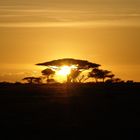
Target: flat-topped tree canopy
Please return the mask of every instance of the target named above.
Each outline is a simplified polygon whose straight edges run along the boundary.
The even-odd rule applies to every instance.
[[[60,59],[46,62],[42,63],[39,63],[35,65],[44,66],[49,66],[47,67],[54,66],[59,67],[64,66],[67,65],[65,66],[70,66],[74,65],[78,67],[76,68],[83,69],[96,68],[100,66],[99,64],[93,63],[86,60],[75,59],[71,58],[63,58],[65,59]]]

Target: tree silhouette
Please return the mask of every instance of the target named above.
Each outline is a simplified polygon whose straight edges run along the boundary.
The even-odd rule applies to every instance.
[[[98,77],[99,69],[96,68],[94,69],[90,72],[89,73],[88,77],[91,78],[95,78],[96,84],[98,81]]]
[[[55,71],[51,70],[53,69],[48,68],[42,71],[42,75],[43,75],[47,78],[46,82],[47,80],[47,83],[49,83],[51,78],[52,80],[53,78],[52,79],[53,75],[54,77]]]
[[[108,78],[113,78],[114,76],[115,75],[111,73],[111,71],[99,69],[96,68],[94,69],[89,73],[89,77],[95,78],[96,82],[98,82],[98,79],[102,79],[104,83],[105,81],[105,79]]]
[[[104,83],[106,79],[111,81],[114,82],[119,82],[119,79],[114,78],[115,75],[114,74],[113,75],[111,71],[99,69],[99,67],[102,65],[94,63],[93,63],[86,60],[75,59],[71,58],[63,58],[65,59],[60,59],[37,64],[35,65],[41,66],[45,66],[48,68],[44,70],[43,69],[42,73],[45,77],[46,76],[48,82],[51,81],[51,80],[55,74],[55,71],[60,70],[61,67],[65,66],[69,66],[71,67],[71,71],[70,74],[67,75],[67,82],[84,82],[88,79],[90,78],[94,78],[97,83],[99,79],[103,79],[102,80]],[[89,75],[84,75],[85,72],[89,73],[87,74]],[[90,70],[90,72],[85,71],[88,70]]]
[[[94,63],[84,60],[75,59],[69,58],[63,58],[65,59],[60,59],[47,62],[43,63],[35,64],[41,66],[46,66],[50,68],[48,71],[47,69],[42,71],[43,76],[44,75],[47,75],[47,79],[49,79],[49,76],[53,74],[55,73],[51,73],[52,67],[59,68],[63,66],[75,66],[75,68],[71,69],[71,73],[68,75],[67,76],[67,82],[76,82],[78,81],[77,77],[79,76],[82,71],[92,68],[97,68],[101,65]],[[50,75],[49,74],[50,72]]]
[[[21,80],[27,81],[27,83],[32,84],[41,84],[42,83],[41,79],[42,81],[41,77],[26,77]]]
[[[42,84],[42,78],[40,77],[34,77],[36,78],[32,81],[36,84]]]
[[[115,78],[114,77],[113,82],[118,83],[122,82],[123,81],[119,78]]]
[[[67,65],[65,66],[70,66],[74,65],[78,67],[79,69],[83,69],[96,68],[100,66],[99,64],[93,63],[86,60],[82,60],[69,58],[63,58],[65,59],[61,59],[45,62],[46,63],[41,63],[35,64],[41,66],[46,66],[50,67],[51,66],[55,66],[59,67],[63,66]]]
[[[67,78],[68,78],[67,81],[70,82],[81,82],[79,81],[78,81],[77,77],[78,79],[78,77],[82,71],[81,71],[78,69],[71,69],[71,73],[69,74]]]
[[[111,79],[112,81],[115,75],[113,74],[108,75],[106,76]]]

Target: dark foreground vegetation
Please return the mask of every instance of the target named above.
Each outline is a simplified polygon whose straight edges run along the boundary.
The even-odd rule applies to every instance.
[[[140,83],[116,83],[112,84],[106,83],[99,83],[95,84],[91,83],[87,84],[58,84],[42,85],[20,84],[12,84],[0,83],[0,121],[1,133],[6,137],[4,139],[17,136],[19,140],[20,139],[43,139],[40,137],[44,136],[49,139],[53,138],[60,139],[62,138],[67,139],[82,139],[80,138],[89,139],[88,136],[89,136],[95,139],[101,137],[105,138],[120,139],[122,136],[125,139],[133,139],[139,133],[140,125]]]

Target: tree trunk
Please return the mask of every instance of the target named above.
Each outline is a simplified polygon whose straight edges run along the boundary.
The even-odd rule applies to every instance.
[[[98,83],[98,79],[96,77],[95,79],[96,83]]]

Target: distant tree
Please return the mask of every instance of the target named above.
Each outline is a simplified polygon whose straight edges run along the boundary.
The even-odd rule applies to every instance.
[[[28,82],[26,83],[32,84],[33,82],[34,77],[26,77],[21,80],[26,81]]]
[[[119,83],[123,81],[119,78],[114,78],[113,81],[115,83]]]
[[[114,83],[113,79],[108,79],[104,82],[109,83]]]
[[[110,80],[114,80],[112,79],[116,76],[113,74],[107,75],[108,78],[110,78]]]
[[[21,80],[27,81],[27,83],[32,84],[41,84],[41,78],[39,77],[26,77]]]
[[[107,70],[103,70],[103,76],[102,74],[103,78],[102,76],[103,82],[105,82],[105,79],[108,78],[112,80],[115,76],[116,75],[112,74],[112,72]]]
[[[127,80],[126,83],[127,83],[131,84],[135,82],[132,80]]]
[[[47,83],[55,83],[57,82],[53,79],[47,79]]]
[[[36,84],[42,84],[42,78],[40,77],[34,77],[36,78],[32,81]]]
[[[21,85],[22,83],[18,81],[17,81],[13,84],[17,85]]]
[[[42,71],[42,75],[43,75],[48,79],[45,81],[49,82],[50,79],[54,79],[52,77],[54,76],[55,72],[56,71],[51,70],[53,69],[48,68]]]
[[[102,79],[104,83],[105,81],[105,79],[108,78],[113,78],[114,76],[111,72],[111,71],[99,69],[96,68],[94,69],[89,73],[89,77],[95,78],[95,81],[98,82],[98,79]]]
[[[99,69],[95,68],[96,69],[92,69],[91,73],[90,71],[88,77],[91,78],[95,78],[96,84],[98,81],[98,77]]]

